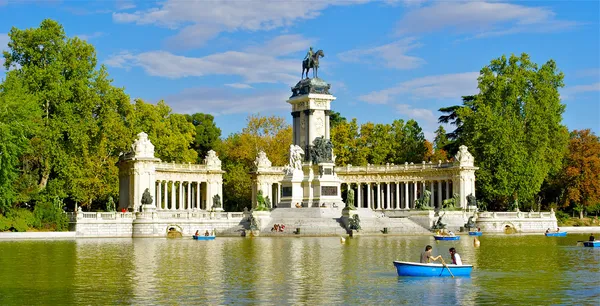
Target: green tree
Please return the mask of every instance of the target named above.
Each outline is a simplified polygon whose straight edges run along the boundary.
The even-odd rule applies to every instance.
[[[338,125],[343,123],[347,122],[347,119],[339,114],[341,113],[335,111],[331,111],[329,115],[330,121],[330,128],[333,129]]]
[[[22,174],[17,186],[29,194],[21,197],[33,196],[38,199],[57,196],[89,205],[97,198],[114,194],[117,187],[118,170],[114,164],[119,155],[131,142],[133,134],[128,124],[131,108],[128,96],[124,94],[122,89],[113,87],[104,66],[96,70],[96,54],[93,46],[77,38],[68,38],[60,24],[51,20],[43,20],[39,27],[23,30],[12,28],[9,34],[9,50],[4,52],[5,66],[8,70],[5,83],[18,82],[23,85],[23,90],[31,96],[41,111],[34,122],[39,126],[29,139],[32,149],[21,157]]]
[[[359,128],[356,118],[349,122],[345,121],[341,122],[331,129],[331,139],[334,149],[334,153],[336,156],[336,164],[339,166],[345,166],[349,164],[356,165],[360,165],[356,156],[359,152],[357,144],[359,136]]]
[[[252,201],[251,197],[252,183],[251,178],[248,174],[254,169],[254,161],[259,151],[264,151],[274,166],[282,166],[288,163],[289,148],[292,138],[292,129],[283,118],[274,116],[268,117],[257,115],[250,115],[247,120],[247,125],[241,132],[229,135],[221,144],[218,149],[223,164],[223,168],[226,172],[223,176],[223,197],[224,209],[230,211],[242,210],[245,206],[249,206]]]
[[[217,147],[221,134],[221,129],[216,126],[213,115],[208,114],[196,113],[192,115],[185,115],[186,119],[195,126],[195,138],[192,147],[198,154],[198,161],[202,162],[203,158],[207,155],[208,151],[213,150]]]
[[[539,191],[543,181],[550,172],[560,168],[561,158],[565,152],[568,134],[566,128],[561,123],[565,107],[560,100],[558,89],[563,86],[563,74],[559,72],[554,61],[550,60],[539,68],[536,64],[531,62],[527,54],[523,54],[519,57],[513,55],[509,58],[503,57],[492,60],[490,64],[482,69],[479,78],[479,93],[472,102],[474,107],[462,107],[457,110],[458,119],[462,122],[462,129],[458,136],[468,146],[480,168],[478,172],[478,195],[490,204],[492,209],[506,208],[507,203],[518,199],[521,203],[530,202]]]
[[[37,132],[38,124],[36,121],[39,117],[41,112],[33,95],[26,91],[20,79],[16,78],[10,78],[0,85],[0,200],[0,214],[4,213],[12,207],[12,203],[16,200],[18,191],[16,184],[20,173],[21,157],[27,152],[31,150],[30,138]]]
[[[198,153],[191,146],[194,140],[196,129],[194,125],[186,119],[184,115],[172,113],[171,108],[162,100],[155,105],[147,103],[140,99],[136,99],[134,107],[133,124],[136,133],[143,132],[147,133],[148,137],[155,147],[155,156],[164,161],[171,162],[171,161],[187,163],[188,162],[196,162],[198,158]]]
[[[462,120],[458,115],[458,110],[464,108],[469,108],[475,112],[475,107],[474,103],[475,99],[475,96],[462,96],[463,105],[458,105],[447,107],[440,108],[439,111],[448,115],[443,115],[438,118],[438,123],[450,124],[456,127],[453,131],[446,133],[446,141],[442,149],[452,154],[457,154],[459,146],[463,144],[460,138],[463,128],[462,129],[463,124]]]

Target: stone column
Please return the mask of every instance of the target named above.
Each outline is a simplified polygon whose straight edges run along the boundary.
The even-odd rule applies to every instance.
[[[162,203],[162,181],[158,181],[158,185],[156,202],[157,209],[163,210]]]
[[[442,184],[441,180],[438,180],[438,194],[437,192],[438,203],[437,207],[440,208],[442,207]]]
[[[325,133],[325,139],[330,139],[330,118],[329,116],[331,111],[330,110],[326,110],[324,111],[325,117],[324,127]]]
[[[417,198],[417,196],[418,182],[416,181],[413,182],[414,188],[413,197],[412,197],[410,205],[413,209],[414,207],[414,200],[418,199]]]
[[[362,207],[362,203],[361,188],[362,183],[357,183],[357,196],[356,207],[360,208]]]
[[[409,209],[409,182],[403,182],[404,186],[404,207],[405,209]]]
[[[186,182],[187,198],[187,202],[185,206],[183,207],[189,210],[191,209],[191,182],[187,181],[189,182]]]
[[[394,207],[395,209],[399,209],[400,201],[400,193],[399,182],[395,182],[395,191],[396,189],[395,196],[396,200],[395,201]]]
[[[179,181],[179,188],[178,192],[179,200],[179,210],[183,210],[184,205],[184,196],[183,181]]]
[[[212,209],[213,205],[212,198],[211,185],[212,185],[210,181],[207,181],[206,184],[206,210],[208,210]]]
[[[430,181],[430,190],[431,194],[430,197],[430,201],[429,205],[432,207],[434,207],[434,195],[435,197],[434,188],[434,181],[432,181],[434,180]]]
[[[377,197],[375,198],[376,208],[376,209],[380,209],[381,207],[381,189],[380,184],[378,181],[376,184]]]
[[[367,183],[367,208],[372,209],[373,209],[372,205],[371,204],[371,183]]]
[[[386,184],[386,199],[387,209],[391,209],[393,206],[391,204],[390,199],[391,201],[390,190],[390,184],[388,181]]]
[[[277,183],[277,193],[276,198],[277,196],[277,201],[272,203],[274,204],[274,205],[280,202],[281,192],[281,184],[279,183]]]
[[[200,196],[201,182],[196,181],[196,195],[195,208],[198,210],[200,210],[201,206],[201,201],[200,203],[201,198]]]
[[[172,210],[176,209],[175,208],[176,197],[175,188],[175,181],[170,181],[171,185],[171,201],[169,209]]]

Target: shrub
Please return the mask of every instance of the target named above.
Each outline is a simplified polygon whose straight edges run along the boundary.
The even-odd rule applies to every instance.
[[[68,218],[62,209],[63,204],[61,200],[57,197],[51,202],[43,201],[39,201],[36,205],[34,210],[35,222],[35,227],[42,229],[46,229],[59,231],[63,231],[68,230]]]
[[[7,212],[5,217],[0,216],[0,231],[12,230],[19,232],[24,232],[34,225],[35,219],[31,211],[26,209],[18,208],[19,209],[14,209]]]
[[[556,210],[555,215],[557,219],[557,223],[560,225],[564,224],[570,217],[568,214],[562,211],[557,211]]]

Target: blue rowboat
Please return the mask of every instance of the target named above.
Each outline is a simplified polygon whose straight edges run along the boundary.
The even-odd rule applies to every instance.
[[[565,237],[567,236],[567,232],[551,232],[549,233],[545,233],[545,236],[548,237]]]
[[[583,243],[585,247],[600,247],[600,241],[584,241]]]
[[[460,236],[442,236],[434,235],[435,240],[459,240],[460,238]]]
[[[482,232],[476,231],[478,232],[470,231],[467,233],[471,236],[482,236]]]
[[[396,268],[399,276],[431,276],[436,277],[443,276],[441,277],[452,276],[448,270],[449,268],[454,276],[470,276],[473,266],[471,265],[448,265],[445,268],[443,264],[429,263],[430,264],[419,263],[398,261],[394,261],[394,265]]]
[[[214,236],[194,236],[196,235],[192,236],[194,240],[215,240],[216,237]]]

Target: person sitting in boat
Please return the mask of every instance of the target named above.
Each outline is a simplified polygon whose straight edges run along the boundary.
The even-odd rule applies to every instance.
[[[451,231],[449,231],[448,235],[453,237],[454,236],[456,235]]]
[[[546,233],[546,234],[550,232],[550,228],[548,228],[545,233]]]
[[[457,253],[455,248],[453,247],[449,249],[449,252],[451,256],[452,262],[452,264],[458,265],[462,265],[462,261],[460,255]]]
[[[207,229],[204,235],[205,236],[210,236],[210,234],[208,230]]]
[[[433,257],[431,253],[432,253],[432,247],[431,245],[427,245],[424,252],[421,253],[420,263],[430,263],[430,261],[434,261],[438,260],[443,257],[440,255]]]
[[[197,230],[194,235],[195,236],[199,236],[199,230]]]
[[[557,230],[556,231],[557,233],[561,231],[560,230],[557,226]]]
[[[477,231],[477,232],[481,232],[481,230],[478,226]]]
[[[595,238],[593,233],[591,233],[589,237],[589,241],[595,241]]]

